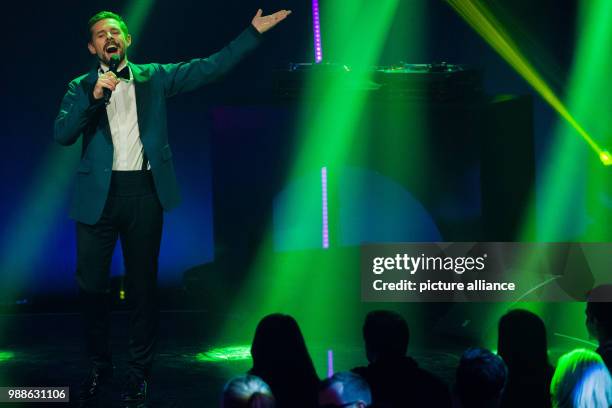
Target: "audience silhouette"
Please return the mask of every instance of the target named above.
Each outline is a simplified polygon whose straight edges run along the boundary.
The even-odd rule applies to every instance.
[[[502,394],[506,385],[507,377],[507,369],[503,360],[498,356],[485,349],[479,348],[470,348],[463,353],[456,372],[456,379],[455,392],[458,398],[461,408],[498,408],[501,403]]]
[[[535,314],[526,310],[517,309],[509,312],[500,319],[498,330],[498,353],[503,359],[508,369],[508,383],[502,399],[502,407],[507,408],[521,407],[526,408],[530,407],[545,408],[551,407],[550,396],[550,384],[554,369],[549,363],[548,358],[547,336],[544,322]]]
[[[276,407],[281,408],[308,408],[317,407],[319,380],[300,329],[297,323],[293,317],[281,314],[272,314],[263,318],[257,326],[251,348],[253,366],[249,373],[260,377],[269,385],[276,400]]]
[[[604,360],[610,357],[611,341],[610,320],[610,303],[605,302],[612,293],[612,285],[591,290],[586,311],[588,332],[599,341],[598,353],[582,349],[574,350],[560,357],[556,371],[549,363],[546,329],[543,321],[534,313],[519,309],[510,311],[500,318],[498,329],[498,356],[483,348],[469,348],[463,354],[457,367],[453,400],[446,384],[434,375],[420,367],[415,360],[407,355],[410,333],[407,322],[396,312],[382,310],[369,312],[362,327],[368,366],[355,368],[349,372],[340,372],[321,382],[318,377],[299,326],[293,317],[281,314],[272,314],[263,318],[257,326],[251,348],[253,366],[249,373],[230,380],[223,389],[222,408],[367,408],[439,408],[612,408],[612,378]]]
[[[608,284],[599,286],[593,289],[589,294],[587,302],[586,313],[587,317],[586,324],[590,335],[598,340],[599,344],[597,351],[604,361],[609,371],[612,371],[612,285]]]
[[[352,371],[362,376],[370,386],[374,406],[382,408],[409,407],[423,407],[434,408],[451,406],[450,392],[445,384],[432,374],[419,367],[416,361],[406,355],[409,342],[409,328],[402,316],[394,312],[388,311],[374,311],[367,315],[363,328],[363,337],[365,342],[366,354],[369,363],[367,367],[355,367]]]

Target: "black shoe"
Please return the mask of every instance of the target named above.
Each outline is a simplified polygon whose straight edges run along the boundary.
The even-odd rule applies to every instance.
[[[80,384],[79,399],[79,407],[89,407],[94,405],[99,398],[103,391],[103,390],[109,383],[112,378],[112,370],[100,370],[94,367],[91,371],[88,377]]]
[[[126,406],[131,407],[136,407],[140,408],[145,406],[146,397],[148,385],[146,381],[142,379],[134,378],[129,378],[121,394],[121,400]]]

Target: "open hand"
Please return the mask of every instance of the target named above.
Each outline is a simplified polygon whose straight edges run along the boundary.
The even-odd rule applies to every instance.
[[[252,25],[256,28],[259,33],[263,33],[267,31],[276,25],[281,21],[285,19],[290,13],[291,15],[291,10],[281,10],[273,14],[265,16],[262,15],[263,13],[262,9],[259,9],[256,14],[252,21]]]

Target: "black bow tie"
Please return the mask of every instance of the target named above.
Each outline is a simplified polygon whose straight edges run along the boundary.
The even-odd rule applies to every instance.
[[[122,79],[130,80],[130,74],[129,67],[126,65],[123,69],[117,72],[116,74],[118,78],[124,78]]]
[[[124,68],[117,72],[116,71],[116,75],[118,78],[122,78],[126,80],[130,80],[130,73],[128,65],[127,64]],[[101,72],[103,72],[102,69]]]

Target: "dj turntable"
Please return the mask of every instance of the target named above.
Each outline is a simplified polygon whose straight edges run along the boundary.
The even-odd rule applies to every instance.
[[[391,66],[374,67],[365,75],[357,75],[349,66],[341,64],[325,63],[314,64],[310,63],[291,63],[288,69],[276,71],[274,85],[275,95],[283,97],[298,97],[309,93],[303,92],[306,88],[322,81],[336,81],[342,84],[339,88],[359,89],[367,92],[374,98],[438,102],[477,100],[483,96],[482,74],[480,70],[464,65],[456,65],[443,62],[427,64],[407,64],[403,63]]]

